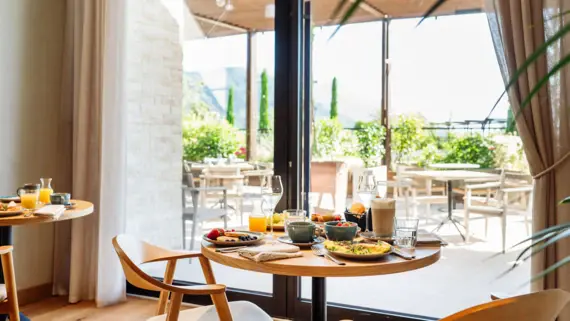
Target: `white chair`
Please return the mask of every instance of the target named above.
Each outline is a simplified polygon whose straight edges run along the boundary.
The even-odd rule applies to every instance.
[[[234,210],[236,214],[240,216],[241,225],[243,225],[243,212],[240,207],[242,199],[241,191],[245,180],[245,175],[241,174],[239,166],[225,165],[219,166],[210,166],[203,171],[203,173],[200,177],[201,186],[210,187],[224,187],[227,189],[226,193],[228,200],[233,201],[233,206],[228,206],[229,208]],[[205,195],[206,199],[210,197],[210,193],[206,192]],[[206,202],[203,199],[202,202]]]
[[[173,251],[158,247],[136,239],[127,235],[120,235],[113,238],[112,243],[121,263],[126,279],[135,286],[147,290],[161,292],[155,316],[146,321],[214,321],[223,320],[246,321],[272,321],[271,317],[260,308],[251,302],[243,301],[228,302],[225,292],[227,287],[222,284],[217,284],[209,260],[199,252]],[[189,258],[198,258],[200,262],[207,284],[203,285],[182,286],[172,285],[177,260]],[[183,295],[210,295],[214,305],[199,307],[180,311]],[[167,262],[163,281],[158,280],[144,272],[140,265],[152,262]]]
[[[182,196],[183,208],[182,221],[183,249],[186,249],[186,222],[192,222],[190,248],[193,249],[196,236],[196,232],[199,225],[205,221],[222,218],[224,222],[224,229],[227,229],[227,192],[225,187],[195,187],[193,183],[193,174],[185,174],[185,181],[186,185],[182,187]],[[206,204],[201,204],[200,200],[202,193],[211,193],[213,192],[218,193],[217,202],[221,204],[220,208],[214,208],[210,207]]]
[[[532,197],[533,187],[529,185],[525,186],[508,188],[506,184],[506,172],[502,171],[498,182],[490,182],[481,184],[469,185],[465,186],[464,222],[466,242],[469,242],[470,235],[469,228],[469,224],[470,214],[479,214],[484,216],[485,220],[485,235],[487,235],[488,227],[488,217],[499,217],[501,222],[502,244],[502,250],[504,253],[506,246],[506,235],[507,217],[509,206],[509,193],[528,193],[528,200],[527,209],[525,213],[525,224],[528,230],[530,212],[532,208]],[[491,188],[494,192],[488,192],[487,197],[482,198],[472,197],[473,190],[490,190]]]
[[[414,217],[423,218],[427,221],[429,219],[434,219],[431,215],[431,206],[437,204],[448,204],[448,198],[446,192],[446,188],[441,189],[437,188],[436,192],[443,192],[439,195],[435,195],[434,193],[433,181],[430,179],[422,179],[418,181],[413,180],[413,186],[411,189],[412,197],[413,213]],[[425,215],[420,215],[418,208],[420,204],[425,206]],[[426,194],[419,194],[422,190]],[[420,186],[423,184],[425,186]]]
[[[377,184],[380,191],[381,191],[383,186],[386,187],[386,193],[388,193],[388,189],[392,188],[394,200],[398,198],[398,196],[403,196],[404,200],[406,217],[410,216],[409,215],[410,201],[410,197],[412,197],[413,179],[403,176],[404,167],[400,165],[397,165],[396,170],[396,175],[393,180],[382,181],[378,181]]]

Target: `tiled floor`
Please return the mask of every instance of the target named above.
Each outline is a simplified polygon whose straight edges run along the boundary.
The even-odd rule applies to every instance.
[[[438,233],[450,244],[443,249],[441,259],[435,264],[426,268],[406,273],[373,277],[345,278],[329,278],[327,282],[327,301],[392,311],[434,317],[441,317],[465,308],[488,301],[490,292],[499,292],[518,293],[528,291],[529,287],[527,283],[530,275],[530,264],[524,264],[505,276],[499,277],[501,273],[508,269],[518,254],[518,249],[510,250],[505,254],[495,255],[501,251],[499,218],[490,218],[488,238],[484,239],[484,220],[475,216],[471,221],[471,229],[474,233],[468,245],[463,241],[453,226],[447,224]],[[218,281],[231,287],[270,293],[272,289],[272,275],[240,270],[214,264],[214,268]],[[522,215],[513,214],[508,217],[507,234],[507,246],[514,244],[527,235]],[[199,264],[194,263],[178,264],[176,279],[204,282]],[[437,224],[438,219],[444,217],[443,207],[432,206],[430,222],[420,221],[421,228],[432,230]],[[310,299],[310,278],[302,278],[302,296]],[[158,276],[162,273],[163,267],[155,265],[148,268]],[[204,229],[219,226],[221,222],[212,221],[205,224]],[[234,227],[238,227],[240,220],[234,217],[229,223]],[[462,219],[462,209],[457,209],[454,214]]]

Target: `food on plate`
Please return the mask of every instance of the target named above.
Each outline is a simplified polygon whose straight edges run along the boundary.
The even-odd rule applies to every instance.
[[[233,237],[238,237],[249,236],[249,233],[245,232],[227,231],[223,234],[226,236]]]
[[[364,214],[366,211],[366,209],[362,203],[355,203],[351,205],[349,212],[355,214]]]
[[[9,212],[14,212],[21,211],[21,206],[18,206],[15,202],[11,201],[9,204],[0,203],[0,211]]]
[[[217,241],[226,242],[238,242],[239,240],[239,238],[237,237],[221,236],[220,235],[217,239]]]
[[[390,244],[385,242],[381,241],[375,244],[361,243],[355,243],[348,241],[332,241],[328,240],[324,242],[324,247],[329,251],[335,253],[349,254],[360,255],[367,255],[382,254],[390,252],[391,248]]]
[[[311,215],[311,221],[316,222],[325,223],[323,222],[335,221],[339,221],[342,219],[340,215],[336,214],[337,215],[327,214],[319,214],[315,213]]]
[[[207,234],[207,238],[213,240],[218,240],[219,237],[221,237],[225,235],[225,231],[223,229],[219,228],[214,228]]]
[[[358,224],[351,222],[337,222],[339,223],[334,226],[341,227],[348,227],[355,226]]]
[[[287,214],[283,213],[282,214],[278,213],[274,213],[273,215],[269,216],[266,218],[267,226],[270,226],[272,222],[273,224],[273,226],[278,225],[284,225],[284,222],[287,217]]]

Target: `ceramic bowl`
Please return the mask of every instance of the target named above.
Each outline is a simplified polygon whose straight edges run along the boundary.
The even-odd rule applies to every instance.
[[[303,222],[300,221],[296,222],[289,222],[287,225],[287,233],[291,240],[296,243],[307,243],[312,242],[314,238],[316,225],[312,222]]]
[[[352,241],[356,236],[358,229],[358,225],[355,223],[351,223],[350,222],[351,226],[335,226],[340,222],[326,222],[324,226],[326,235],[329,240],[336,241]]]

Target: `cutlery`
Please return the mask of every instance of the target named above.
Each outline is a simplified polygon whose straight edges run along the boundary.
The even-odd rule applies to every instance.
[[[407,260],[411,260],[415,259],[416,256],[413,254],[406,253],[404,252],[400,249],[396,247],[392,247],[392,253],[402,258]]]
[[[314,255],[322,257],[325,257],[330,260],[339,265],[346,265],[346,263],[339,261],[338,260],[327,253],[325,251],[323,248],[320,248],[314,245],[310,247]]]
[[[216,249],[216,252],[225,253],[232,252],[248,247],[246,246],[239,246],[235,247],[231,247]]]

